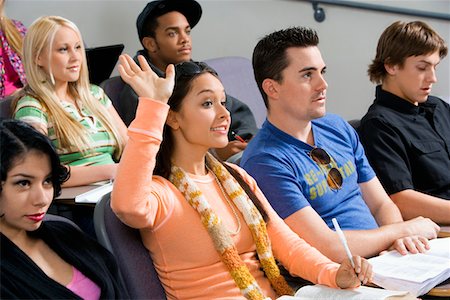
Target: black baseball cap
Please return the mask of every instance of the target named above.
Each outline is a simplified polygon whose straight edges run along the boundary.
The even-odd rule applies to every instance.
[[[193,0],[156,0],[148,3],[138,17],[136,23],[139,39],[141,41],[147,35],[145,26],[149,19],[158,17],[172,11],[177,11],[183,14],[186,18],[191,28],[193,28],[199,21],[201,17],[202,13],[202,9],[200,5],[197,1]]]

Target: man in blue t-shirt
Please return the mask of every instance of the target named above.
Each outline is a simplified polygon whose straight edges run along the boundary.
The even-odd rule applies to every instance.
[[[424,251],[428,246],[427,239],[436,238],[439,227],[430,220],[420,217],[404,222],[398,209],[388,196],[368,163],[357,134],[350,125],[338,116],[325,113],[327,83],[324,78],[326,67],[318,47],[318,38],[316,32],[307,28],[296,27],[278,31],[268,35],[258,42],[253,54],[253,64],[256,80],[261,91],[268,111],[268,117],[262,128],[249,144],[240,163],[254,178],[276,211],[297,234],[334,261],[340,262],[347,256],[337,236],[332,230],[332,218],[336,218],[344,231],[353,254],[367,257],[375,255],[393,246],[401,253]]]

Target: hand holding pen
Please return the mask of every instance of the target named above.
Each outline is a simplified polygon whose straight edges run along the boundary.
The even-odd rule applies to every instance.
[[[241,137],[233,131],[231,131],[231,133],[235,139],[243,143],[246,143],[246,141]]]
[[[343,245],[348,258],[342,262],[336,276],[336,283],[339,287],[344,288],[350,288],[357,287],[362,284],[366,284],[367,282],[371,281],[373,273],[372,272],[372,267],[369,262],[365,259],[359,256],[352,256],[343,232],[337,222],[336,218],[333,218],[332,221],[340,240]]]

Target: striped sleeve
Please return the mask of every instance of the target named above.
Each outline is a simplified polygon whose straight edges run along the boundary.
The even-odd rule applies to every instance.
[[[48,125],[48,114],[44,110],[43,106],[41,104],[38,100],[34,98],[29,96],[25,96],[18,101],[16,108],[14,112],[14,118],[28,123],[32,125],[37,128],[41,128],[47,131]]]

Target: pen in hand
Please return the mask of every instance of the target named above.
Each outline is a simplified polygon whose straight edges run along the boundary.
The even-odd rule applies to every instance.
[[[235,139],[243,143],[246,143],[246,141],[241,137],[233,131],[231,131],[231,133]]]
[[[351,264],[353,268],[355,268],[354,261],[353,263],[352,255],[348,246],[345,236],[338,223],[336,218],[333,218],[332,221],[333,224],[337,234],[338,234],[338,236],[343,245],[348,258],[350,259]]]

